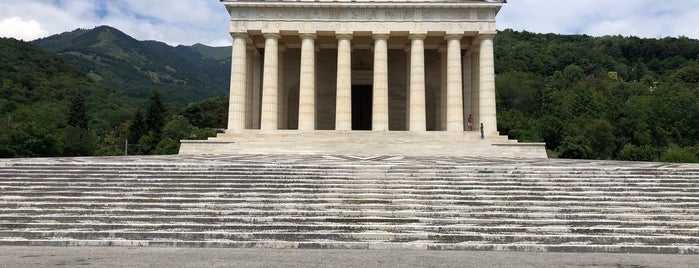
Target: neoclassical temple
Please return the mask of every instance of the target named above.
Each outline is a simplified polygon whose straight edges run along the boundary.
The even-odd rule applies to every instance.
[[[233,39],[228,127],[225,133],[205,141],[183,141],[180,153],[312,153],[454,155],[481,155],[546,157],[542,144],[524,144],[509,140],[497,132],[493,39],[496,34],[495,19],[505,0],[376,0],[281,0],[275,1],[253,0],[221,0],[231,16],[230,32]]]

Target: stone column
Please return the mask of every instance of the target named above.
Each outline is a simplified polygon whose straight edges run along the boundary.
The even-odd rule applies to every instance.
[[[338,44],[337,77],[336,98],[336,125],[335,129],[339,131],[348,131],[352,130],[351,89],[351,45],[350,41],[352,38],[352,34],[337,34]]]
[[[426,38],[426,34],[410,34],[411,45],[410,68],[410,105],[409,109],[410,123],[409,130],[413,132],[422,132],[426,131],[426,116],[425,93],[425,80],[424,57],[424,39]]]
[[[406,98],[405,105],[405,130],[409,130],[410,128],[410,77],[411,67],[410,69],[411,63],[410,56],[411,52],[410,50],[410,46],[407,46],[404,50],[406,53],[405,58],[406,56],[406,80],[405,85],[406,83],[405,100]]]
[[[447,131],[456,132],[462,132],[464,129],[463,106],[462,88],[461,57],[461,35],[451,34],[453,35],[447,35],[447,87]]]
[[[260,129],[261,112],[262,84],[261,77],[262,79],[262,58],[260,53],[255,49],[256,53],[254,55],[250,55],[253,57],[253,71],[252,75],[253,83],[252,109],[253,111],[252,115],[253,120],[253,124],[252,129]]]
[[[440,47],[438,50],[440,54],[440,68],[441,66],[440,75],[440,114],[439,118],[440,118],[439,130],[447,131],[447,104],[448,100],[447,91],[447,54],[446,47]]]
[[[480,122],[484,124],[484,128],[486,136],[490,136],[497,135],[496,109],[495,88],[494,61],[494,53],[493,42],[494,34],[482,34],[480,37],[480,65],[479,110]]]
[[[278,49],[278,96],[278,112],[277,119],[278,117],[277,129],[288,129],[288,109],[287,90],[284,85],[284,57],[287,48],[283,46],[279,46]]]
[[[480,43],[475,43],[477,44],[472,45],[471,64],[472,78],[471,82],[472,94],[471,103],[472,101],[472,107],[471,111],[473,115],[473,131],[479,131],[478,127],[480,122],[480,108],[479,103],[480,89]]]
[[[374,49],[374,65],[373,88],[372,128],[373,131],[388,131],[389,127],[389,106],[388,73],[388,53],[387,40],[390,36],[386,34],[375,34],[374,37],[375,42]]]
[[[253,115],[254,113],[254,104],[253,100],[254,92],[254,61],[255,55],[257,51],[252,45],[248,45],[247,49],[246,68],[247,68],[246,75],[246,109],[245,113],[246,129],[253,129],[254,119]]]
[[[316,80],[315,77],[315,41],[316,35],[311,33],[302,33],[300,36],[302,40],[301,51],[300,76],[299,95],[299,106],[298,129],[301,131],[311,131],[315,130],[316,116],[315,89]]]
[[[471,57],[471,53],[470,48],[464,55],[462,64],[463,86],[463,105],[464,107],[463,112],[463,116],[464,120],[467,120],[468,116],[472,114],[472,87],[471,83],[472,77],[471,64],[472,64]],[[468,132],[468,127],[466,123],[464,130]]]
[[[279,69],[278,64],[278,40],[281,36],[277,33],[264,33],[265,42],[263,81],[261,125],[261,130],[266,131],[277,130],[278,126],[278,121],[277,117],[278,113],[278,88],[279,84],[278,73]]]
[[[230,91],[229,107],[228,128],[226,132],[237,133],[242,132],[245,128],[246,121],[245,120],[247,84],[247,53],[246,49],[247,37],[247,33],[233,33],[232,57],[231,64]]]

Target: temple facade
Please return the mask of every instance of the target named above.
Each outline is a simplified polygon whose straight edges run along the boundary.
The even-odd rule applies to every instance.
[[[505,1],[431,0],[414,1],[392,0],[366,1],[321,0],[303,1],[222,0],[231,17],[230,33],[233,38],[228,126],[226,132],[207,141],[183,141],[181,153],[243,153],[247,152],[409,154],[434,154],[461,155],[466,153],[444,152],[466,144],[489,151],[481,153],[471,150],[470,154],[480,155],[492,153],[492,147],[502,147],[516,155],[524,151],[537,151],[531,155],[546,157],[542,144],[521,144],[499,135],[497,130],[493,40],[496,33],[495,18]]]

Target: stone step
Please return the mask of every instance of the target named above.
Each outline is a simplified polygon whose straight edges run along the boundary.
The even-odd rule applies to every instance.
[[[656,204],[643,204],[608,202],[603,204],[595,203],[590,204],[576,203],[574,207],[570,207],[570,202],[492,202],[488,201],[462,202],[455,204],[432,204],[401,202],[389,204],[372,200],[365,200],[359,201],[349,200],[348,202],[336,203],[314,203],[308,202],[304,204],[275,202],[277,203],[253,202],[233,203],[215,202],[217,203],[197,202],[183,204],[161,203],[117,202],[87,202],[83,203],[75,202],[70,203],[40,202],[23,203],[15,202],[0,203],[5,208],[21,208],[44,209],[69,208],[140,209],[194,209],[198,208],[228,210],[286,210],[290,209],[315,211],[330,210],[355,211],[375,210],[396,211],[410,210],[423,211],[451,211],[455,210],[474,211],[481,211],[487,209],[498,211],[529,211],[533,207],[551,207],[550,211],[559,211],[563,213],[570,211],[593,212],[602,212],[618,210],[623,211],[649,211],[691,213],[699,211],[699,206],[681,205],[675,204],[671,206]]]
[[[103,246],[138,247],[159,247],[240,248],[301,249],[328,249],[359,250],[451,250],[474,251],[520,251],[543,252],[576,252],[580,253],[588,252],[625,253],[654,254],[695,254],[699,251],[693,246],[616,245],[606,245],[602,246],[594,245],[569,244],[565,245],[529,244],[524,243],[512,244],[453,243],[436,243],[422,242],[404,243],[382,242],[329,242],[325,241],[315,242],[256,241],[161,241],[139,240],[64,240],[60,239],[46,240],[30,240],[21,239],[17,240],[0,240],[0,245],[7,246],[34,246],[41,245],[59,247],[90,246],[94,247]]]
[[[2,188],[2,193],[10,198],[24,197],[28,198],[62,196],[67,197],[124,197],[128,196],[146,198],[240,198],[257,197],[261,198],[270,197],[319,198],[347,198],[368,197],[385,199],[389,198],[402,199],[408,198],[415,199],[446,199],[463,200],[465,195],[470,199],[482,197],[490,199],[492,195],[499,199],[535,199],[558,200],[565,198],[583,201],[597,200],[601,199],[618,201],[626,199],[632,199],[636,200],[640,197],[654,201],[670,199],[674,201],[681,200],[686,201],[699,200],[693,192],[645,191],[585,191],[579,190],[574,192],[561,190],[553,191],[535,191],[523,189],[513,190],[494,191],[485,189],[471,190],[421,189],[390,189],[356,188],[309,189],[303,188],[229,188],[157,189],[150,188],[130,189],[112,187],[104,188],[69,188],[59,189],[25,187],[21,188]]]
[[[176,166],[163,167],[133,166],[126,165],[77,167],[73,166],[53,166],[49,165],[25,166],[6,166],[0,167],[0,172],[9,173],[27,174],[47,172],[76,173],[112,173],[135,174],[149,174],[161,172],[166,172],[175,174],[179,173],[204,174],[210,173],[253,174],[269,173],[310,174],[348,173],[365,174],[409,174],[434,173],[447,175],[452,174],[507,175],[511,176],[526,175],[543,175],[547,176],[558,175],[574,175],[584,177],[589,177],[599,175],[615,176],[624,175],[631,175],[639,177],[655,177],[663,175],[689,176],[699,174],[699,170],[695,171],[679,170],[655,170],[641,171],[632,169],[626,170],[612,170],[596,168],[586,169],[579,168],[551,169],[522,168],[515,170],[510,169],[478,166],[438,167],[407,167],[385,166],[348,166],[331,168],[294,166],[282,167],[252,166],[227,167],[215,166],[199,166],[195,168]]]
[[[643,219],[643,222],[639,222],[637,217],[630,220],[614,220],[602,218],[584,219],[561,219],[537,217],[533,219],[526,217],[513,218],[507,217],[496,218],[492,217],[482,217],[478,215],[468,218],[432,218],[423,216],[417,217],[394,216],[390,215],[372,216],[365,215],[353,217],[343,215],[334,217],[325,215],[319,216],[305,216],[287,217],[275,215],[270,217],[256,216],[216,216],[208,215],[186,216],[177,215],[171,216],[127,216],[107,215],[95,213],[91,215],[84,214],[75,216],[63,215],[31,216],[14,216],[4,215],[0,223],[13,226],[20,226],[33,223],[50,224],[90,223],[95,224],[134,224],[153,223],[170,225],[180,223],[185,224],[194,223],[211,225],[236,223],[243,224],[259,224],[264,223],[306,225],[332,223],[412,223],[422,225],[431,225],[448,227],[465,225],[470,226],[476,226],[486,224],[490,227],[500,226],[517,227],[534,227],[541,226],[552,227],[559,226],[565,228],[599,227],[614,230],[621,228],[646,227],[644,226],[683,228],[699,228],[699,223],[695,219],[683,220],[673,217],[673,222],[661,217],[654,219]]]
[[[1,246],[42,246],[65,247],[85,246],[96,247],[110,246],[129,247],[180,247],[215,248],[244,248],[248,249],[257,248],[282,249],[333,249],[356,250],[451,250],[474,251],[518,251],[541,252],[576,252],[580,253],[587,252],[624,253],[653,254],[698,254],[699,250],[695,245],[651,245],[633,244],[611,245],[588,245],[577,243],[572,243],[561,245],[533,244],[523,243],[492,244],[476,243],[432,243],[428,241],[424,242],[378,242],[374,241],[368,242],[356,241],[352,242],[320,241],[307,242],[289,241],[180,241],[152,240],[79,240],[54,238],[50,240],[29,240],[21,238],[9,238],[0,241]]]
[[[602,214],[614,216],[620,214],[643,214],[655,215],[659,218],[671,219],[670,216],[683,215],[699,215],[699,209],[668,207],[650,207],[646,208],[638,207],[592,207],[570,206],[563,208],[547,206],[510,207],[504,206],[486,205],[465,207],[461,206],[394,205],[390,207],[379,205],[362,205],[360,209],[355,206],[340,205],[326,206],[317,206],[311,205],[303,206],[286,204],[278,206],[262,205],[220,205],[214,204],[208,205],[196,204],[174,205],[170,204],[128,205],[118,204],[120,205],[93,203],[73,203],[49,204],[13,204],[17,206],[7,206],[5,211],[85,211],[100,210],[106,214],[111,211],[152,211],[156,214],[160,211],[172,211],[181,212],[192,211],[197,212],[218,211],[219,215],[274,215],[278,213],[282,214],[289,212],[313,215],[321,214],[326,215],[337,215],[337,213],[375,213],[379,211],[387,215],[403,213],[504,213],[512,214],[521,213],[549,213],[555,215],[567,216],[571,214]]]
[[[202,202],[219,203],[267,203],[271,204],[282,203],[311,204],[325,203],[346,204],[346,203],[359,204],[375,203],[380,204],[456,204],[463,205],[484,202],[519,204],[531,204],[535,203],[552,204],[560,204],[566,202],[601,205],[624,205],[628,203],[636,203],[640,206],[652,206],[661,203],[667,206],[678,206],[699,207],[699,197],[689,196],[652,197],[648,196],[622,196],[610,197],[604,196],[560,195],[504,195],[482,194],[460,195],[442,195],[438,196],[409,194],[339,194],[335,193],[325,194],[279,193],[221,193],[215,196],[170,196],[152,195],[133,193],[129,195],[99,196],[83,196],[78,193],[65,196],[60,195],[40,196],[27,196],[20,194],[3,196],[3,202],[81,202],[88,201],[112,203],[118,202],[141,203],[198,203]]]
[[[664,220],[687,221],[699,221],[699,214],[689,211],[680,211],[656,210],[648,211],[612,209],[600,211],[586,211],[582,209],[561,212],[557,209],[545,208],[535,208],[528,212],[521,212],[521,208],[500,208],[496,211],[490,208],[444,211],[426,211],[406,210],[400,211],[372,210],[352,211],[330,210],[323,211],[305,210],[209,210],[202,209],[192,210],[153,210],[117,209],[104,210],[99,208],[67,209],[41,209],[21,208],[19,209],[5,209],[0,213],[1,219],[11,220],[17,217],[27,217],[27,221],[40,218],[51,217],[125,217],[140,217],[144,216],[157,217],[238,217],[246,219],[259,219],[264,222],[268,219],[285,218],[301,219],[305,217],[311,218],[320,217],[418,217],[428,219],[437,219],[454,220],[463,219],[468,220],[485,219],[512,220],[529,219],[543,220],[548,219],[556,221],[565,220],[573,221],[592,220],[622,220],[645,221]]]
[[[317,233],[358,232],[380,231],[384,232],[409,233],[419,233],[462,234],[466,233],[511,234],[534,234],[538,235],[551,234],[576,234],[619,235],[653,235],[657,236],[676,235],[695,237],[699,228],[694,227],[660,226],[649,225],[645,227],[607,226],[520,226],[496,225],[492,226],[472,225],[431,225],[411,223],[411,219],[377,219],[373,221],[359,222],[343,219],[337,219],[337,221],[325,222],[317,222],[305,225],[294,223],[218,223],[214,224],[196,223],[140,223],[136,222],[124,223],[87,222],[75,223],[0,223],[0,229],[12,229],[12,232],[33,231],[109,231],[113,232],[134,231],[163,232],[179,232],[183,231],[194,232],[210,231],[223,232],[265,232],[269,233],[290,232],[313,232]]]
[[[263,177],[235,177],[231,176],[205,177],[184,176],[176,177],[165,176],[159,177],[122,177],[116,176],[110,177],[106,176],[100,177],[65,176],[65,177],[54,176],[45,178],[5,177],[0,185],[6,185],[63,183],[85,184],[89,183],[100,184],[116,184],[120,183],[139,184],[151,184],[198,185],[208,184],[229,185],[234,185],[238,184],[253,185],[265,184],[270,185],[303,184],[301,185],[348,184],[390,185],[392,184],[427,185],[431,184],[455,186],[473,186],[517,186],[524,187],[529,186],[564,187],[568,188],[579,186],[611,186],[626,187],[651,186],[683,188],[688,187],[699,187],[698,183],[693,178],[681,179],[652,180],[636,179],[600,179],[590,180],[580,179],[576,180],[572,179],[529,179],[525,180],[516,178],[495,178],[491,179],[466,177],[462,178],[424,177],[425,178],[405,177],[392,179],[367,177],[359,178],[337,177],[275,177],[271,176]]]
[[[112,232],[82,231],[29,231],[6,233],[0,231],[0,236],[14,235],[15,240],[25,239],[37,240],[61,238],[59,239],[84,240],[135,241],[146,239],[172,241],[266,241],[304,242],[317,241],[326,241],[349,242],[357,241],[374,242],[398,242],[403,243],[412,242],[447,243],[477,243],[488,244],[519,243],[556,245],[574,244],[580,240],[589,241],[597,245],[624,245],[635,244],[656,245],[679,244],[699,244],[699,239],[695,237],[677,236],[658,237],[654,236],[613,236],[587,234],[561,235],[498,234],[481,234],[477,233],[463,234],[421,234],[399,233],[370,232],[362,233],[309,233],[283,232],[275,233],[253,232],[188,232],[184,231],[171,233],[159,232],[145,232],[129,231],[116,233]]]

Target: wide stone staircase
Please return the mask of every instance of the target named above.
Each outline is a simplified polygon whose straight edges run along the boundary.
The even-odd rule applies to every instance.
[[[699,165],[658,163],[500,158],[304,155],[206,155],[141,157],[16,159],[0,160],[0,245],[75,246],[151,246],[176,247],[393,249],[552,251],[578,252],[699,253]]]

